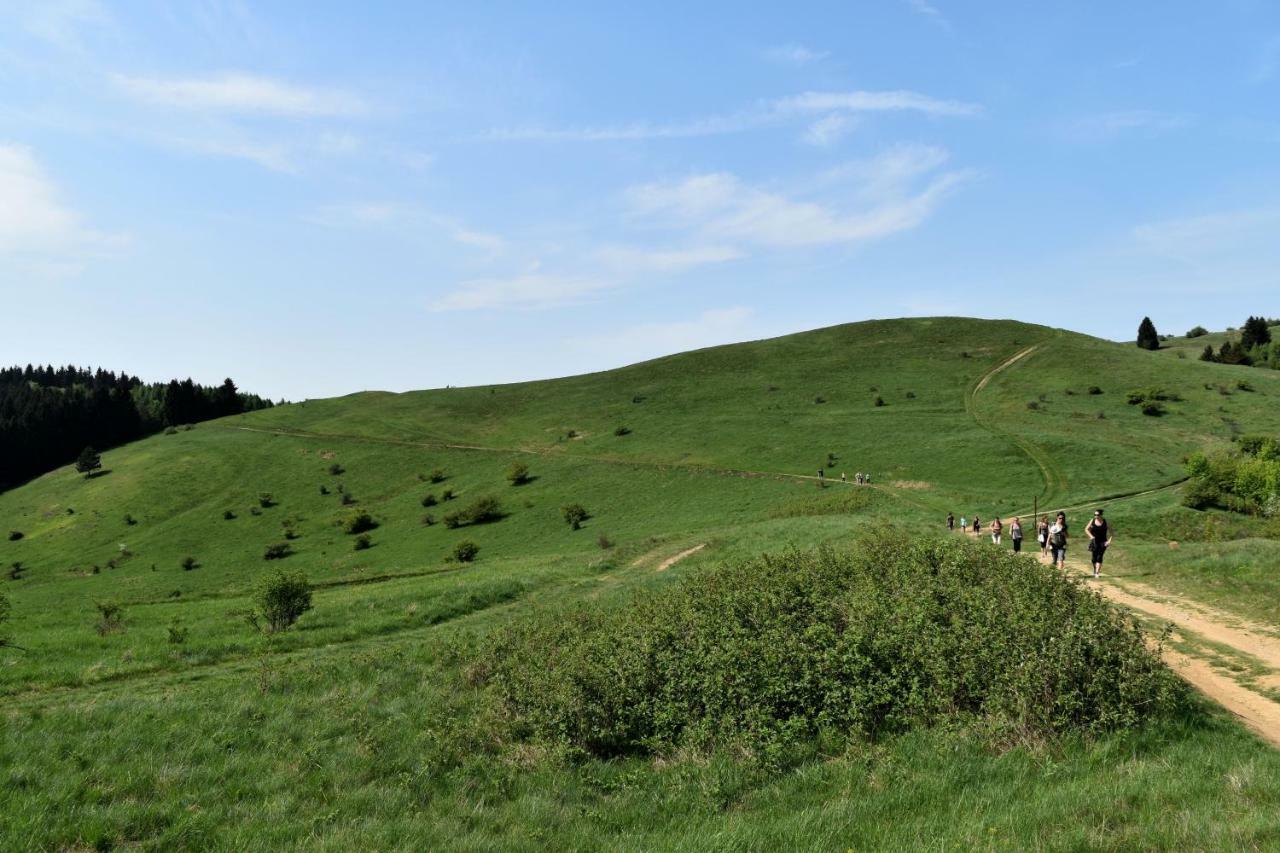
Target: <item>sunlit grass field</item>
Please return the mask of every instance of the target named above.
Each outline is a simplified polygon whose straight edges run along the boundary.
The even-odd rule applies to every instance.
[[[868,530],[891,527],[907,538],[940,530],[945,512],[988,517],[1158,489],[1182,478],[1182,455],[1246,432],[1280,432],[1280,375],[1194,361],[1025,324],[940,318],[860,324],[662,359],[617,371],[546,382],[309,401],[146,439],[102,455],[106,473],[87,481],[66,467],[0,497],[0,587],[12,603],[15,648],[1,648],[0,843],[5,849],[146,848],[766,849],[773,848],[1249,848],[1280,844],[1280,761],[1235,724],[1208,710],[1133,732],[997,748],[960,726],[919,730],[826,753],[819,746],[783,769],[765,769],[730,753],[578,761],[543,745],[509,741],[467,676],[478,646],[494,628],[575,601],[625,608],[630,597],[724,562],[822,545],[845,548]],[[1274,531],[1262,524],[1181,509],[1176,488],[1111,504],[1121,568],[1153,584],[1275,622]],[[293,630],[266,638],[247,624],[254,584],[278,563],[263,559],[266,546],[286,541],[294,553],[277,564],[306,574],[315,587],[314,606]],[[449,530],[443,516],[486,495],[501,501],[502,519]],[[1163,417],[1147,417],[1125,399],[1130,390],[1154,387],[1176,393]],[[378,522],[365,551],[338,524],[355,507]],[[99,634],[97,603],[120,604],[124,630]],[[581,503],[591,515],[577,531],[561,515],[565,504]],[[449,559],[462,539],[480,546],[474,564]],[[513,462],[527,463],[533,479],[514,486],[505,477]],[[837,482],[862,470],[873,474],[872,488]],[[663,562],[700,544],[707,547],[661,571]]]

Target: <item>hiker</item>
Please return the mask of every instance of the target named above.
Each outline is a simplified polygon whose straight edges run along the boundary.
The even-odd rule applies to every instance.
[[[1037,525],[1037,538],[1041,551],[1041,558],[1048,556],[1048,534],[1049,526],[1048,515],[1042,516]]]
[[[870,484],[871,480],[871,476],[870,473],[868,473],[864,475],[864,484]]]
[[[975,515],[972,526],[972,530],[974,535],[976,536],[980,535],[981,527],[981,522],[979,517]]]
[[[856,475],[856,483],[860,485],[863,481],[863,475],[860,471]]]
[[[1086,527],[1086,531],[1089,541],[1087,546],[1092,556],[1093,577],[1098,579],[1103,563],[1103,555],[1112,542],[1113,534],[1107,522],[1103,517],[1103,509],[1097,509],[1093,518]]]
[[[955,519],[954,515],[949,511],[946,518],[947,527],[949,531],[954,531],[955,525]],[[963,518],[962,521],[963,524]]]
[[[847,482],[846,476],[845,472],[842,471],[841,476],[841,482],[843,483]]]
[[[820,480],[825,479],[825,469],[820,468],[817,475]]]
[[[1068,541],[1068,526],[1064,512],[1059,512],[1054,523],[1048,530],[1051,553],[1051,562],[1060,569],[1065,570],[1065,560]]]
[[[992,544],[1001,545],[1003,525],[998,516],[991,522],[990,529]]]
[[[960,529],[962,533],[967,532],[967,518],[963,516],[960,519]]]
[[[1013,547],[1013,551],[1016,555],[1021,552],[1021,548],[1023,536],[1022,528],[1019,517],[1015,517],[1010,526],[1010,533]]]

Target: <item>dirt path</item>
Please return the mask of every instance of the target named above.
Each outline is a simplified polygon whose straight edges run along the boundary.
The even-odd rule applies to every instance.
[[[706,547],[706,543],[703,543],[679,553],[665,560],[657,566],[656,571],[661,572],[665,571],[677,563],[696,553],[700,552]]]
[[[1060,492],[1067,489],[1068,482],[1051,457],[1043,448],[1017,435],[999,427],[978,412],[977,397],[995,377],[1037,352],[1043,345],[1037,344],[1025,348],[985,373],[965,397],[966,410],[978,425],[992,434],[1011,442],[1024,452],[1041,470],[1045,485],[1041,498],[1047,502]]]
[[[1141,584],[1127,582],[1123,588],[1105,575],[1090,584],[1102,595],[1116,604],[1172,624],[1180,632],[1229,649],[1254,660],[1271,670],[1269,677],[1280,676],[1280,637],[1272,630],[1198,603],[1182,600],[1171,602],[1169,597]],[[1166,663],[1201,693],[1224,707],[1258,735],[1275,746],[1280,747],[1280,704],[1243,684],[1216,668],[1211,661],[1167,647],[1163,652]],[[1087,578],[1092,574],[1091,565],[1069,553],[1067,568],[1070,573]],[[1035,551],[1034,539],[1030,555],[1046,563]],[[986,531],[978,538],[987,539]]]

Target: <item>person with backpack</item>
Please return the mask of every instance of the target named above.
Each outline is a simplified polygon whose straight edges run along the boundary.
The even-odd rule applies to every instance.
[[[1042,516],[1037,525],[1037,538],[1041,551],[1041,558],[1048,556],[1049,538],[1049,524],[1048,515]]]
[[[954,515],[949,511],[946,518],[946,523],[948,531],[954,531],[955,525],[955,519]]]
[[[997,545],[1001,545],[1003,525],[998,516],[991,522],[990,529],[991,539],[993,544]]]
[[[1095,579],[1099,577],[1103,561],[1103,556],[1106,550],[1111,544],[1114,535],[1103,515],[1103,509],[1097,509],[1093,518],[1086,527],[1086,534],[1089,540],[1088,548],[1092,556],[1093,575]]]
[[[1068,526],[1064,512],[1059,512],[1053,525],[1049,526],[1049,543],[1051,551],[1051,562],[1061,570],[1065,570],[1065,560],[1068,541]]]
[[[1013,548],[1013,552],[1016,554],[1021,552],[1021,547],[1023,536],[1022,528],[1020,522],[1020,518],[1015,517],[1010,526],[1010,531]]]

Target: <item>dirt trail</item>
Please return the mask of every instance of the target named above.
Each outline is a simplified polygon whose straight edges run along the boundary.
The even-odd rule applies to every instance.
[[[1092,588],[1114,603],[1170,623],[1179,631],[1227,648],[1254,659],[1272,670],[1271,676],[1280,674],[1280,639],[1272,630],[1198,603],[1183,600],[1170,602],[1169,597],[1141,584],[1127,583],[1123,589],[1105,575],[1091,583]],[[1163,654],[1166,663],[1196,689],[1231,712],[1258,735],[1275,746],[1280,747],[1280,704],[1244,685],[1215,668],[1210,661],[1167,647]],[[1073,574],[1088,578],[1092,575],[1091,565],[1075,557],[1068,557],[1067,570]],[[978,539],[988,539],[985,530]],[[1046,562],[1032,550],[1031,555]],[[965,535],[975,537],[972,532],[966,531]]]
[[[679,553],[665,560],[657,566],[656,571],[661,572],[665,571],[677,563],[692,555],[701,551],[706,547],[706,543],[703,543]]]

